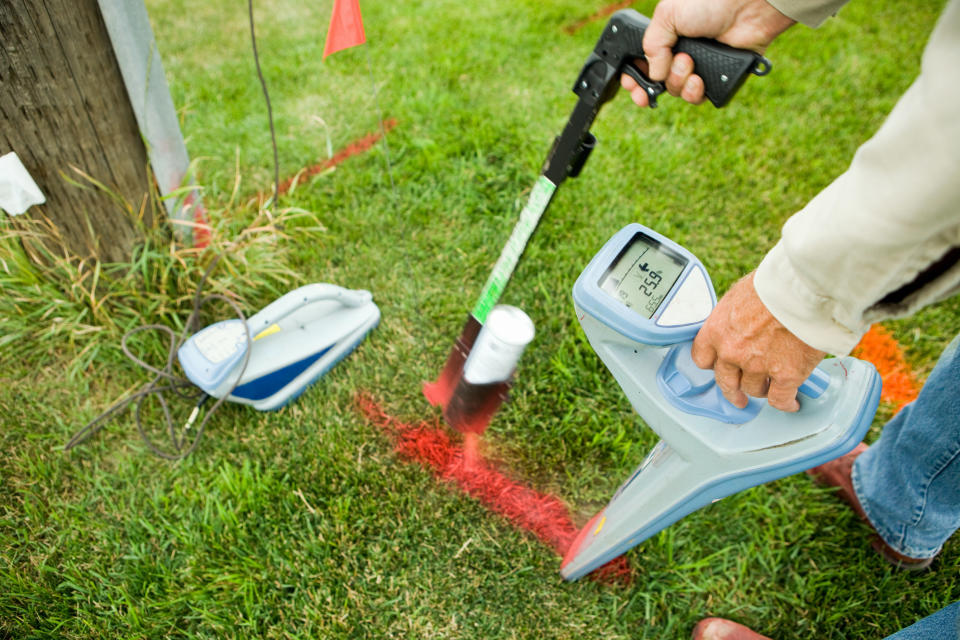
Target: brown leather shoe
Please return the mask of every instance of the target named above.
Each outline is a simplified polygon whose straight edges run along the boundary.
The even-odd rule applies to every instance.
[[[700,621],[693,630],[692,640],[772,640],[744,626],[730,620],[719,618],[707,618]]]
[[[861,519],[873,528],[860,503],[853,488],[851,477],[852,467],[856,458],[869,447],[865,443],[861,443],[851,451],[841,457],[806,471],[818,485],[838,488],[837,496],[851,507]],[[871,546],[886,560],[898,568],[909,571],[918,571],[926,569],[932,564],[934,558],[915,558],[903,555],[888,545],[876,532],[871,541]]]

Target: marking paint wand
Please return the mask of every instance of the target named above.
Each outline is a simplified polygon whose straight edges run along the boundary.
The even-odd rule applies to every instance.
[[[548,206],[557,187],[549,178],[541,175],[534,186],[528,202],[524,208],[483,289],[459,336],[456,340],[438,379],[423,385],[423,394],[432,405],[446,408],[464,369],[464,365],[482,328],[498,301],[517,265],[529,240]]]

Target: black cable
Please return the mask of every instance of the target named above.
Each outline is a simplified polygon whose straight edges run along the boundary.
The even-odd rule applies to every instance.
[[[192,382],[173,373],[174,358],[196,323],[203,306],[212,300],[221,300],[230,305],[239,319],[246,325],[244,313],[232,299],[219,294],[212,294],[201,297],[202,290],[209,275],[218,263],[221,256],[217,256],[204,273],[194,295],[193,309],[178,338],[168,326],[156,324],[140,326],[124,334],[121,344],[124,354],[136,364],[155,375],[153,379],[138,391],[114,404],[78,431],[64,447],[65,452],[87,440],[101,430],[112,417],[136,401],[135,418],[139,434],[152,453],[167,460],[179,460],[193,452],[199,444],[208,421],[237,386],[248,364],[252,343],[248,327],[246,331],[246,351],[240,368],[232,385],[205,414],[203,419],[195,430],[191,428],[201,406],[206,402],[209,396],[195,387]],[[144,361],[132,352],[127,343],[129,338],[138,333],[149,330],[165,332],[169,338],[169,347],[165,366],[161,369]],[[173,453],[156,444],[146,432],[142,419],[143,403],[153,395],[160,403]],[[194,412],[185,424],[178,430],[173,420],[165,396],[165,392],[171,392],[180,398],[195,403]]]
[[[248,10],[252,48],[258,76],[266,102],[273,154],[274,170],[274,176],[273,203],[274,207],[278,206],[279,190],[279,166],[277,145],[271,103],[267,86],[261,68],[256,41],[253,11],[253,0],[248,0]]]
[[[235,382],[206,413],[190,439],[188,434],[199,410],[210,396],[199,390],[188,380],[173,374],[174,358],[195,323],[204,304],[212,300],[221,300],[230,305],[239,319],[245,323],[245,316],[233,300],[218,294],[200,297],[205,281],[219,261],[218,255],[204,273],[195,293],[193,309],[178,339],[169,327],[162,325],[145,325],[127,332],[122,339],[122,348],[126,356],[146,370],[155,374],[155,378],[138,391],[116,403],[77,432],[64,447],[65,452],[85,441],[101,430],[111,418],[136,400],[136,424],[141,437],[155,455],[170,460],[178,460],[188,455],[198,446],[208,420],[238,385],[249,360],[252,342],[248,327],[246,334],[246,352]],[[166,364],[163,369],[156,368],[134,355],[127,345],[127,340],[135,334],[149,330],[167,332],[170,342]],[[260,63],[256,39],[252,0],[248,0],[248,11],[252,49],[258,77],[265,98],[272,146],[274,171],[272,206],[277,207],[279,195],[279,168],[278,151],[270,96]],[[176,453],[171,454],[156,445],[144,429],[141,416],[144,401],[155,394],[161,406],[172,446]],[[193,412],[179,434],[173,422],[164,394],[171,391],[183,399],[196,402]],[[160,385],[160,381],[167,381],[167,385]]]

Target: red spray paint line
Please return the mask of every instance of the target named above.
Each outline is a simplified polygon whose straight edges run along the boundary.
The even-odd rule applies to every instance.
[[[881,400],[893,404],[896,412],[916,398],[922,385],[918,381],[907,361],[900,346],[890,333],[880,325],[873,325],[853,351],[853,355],[873,363],[881,377],[882,383]]]
[[[358,139],[336,153],[330,158],[320,163],[303,169],[293,176],[280,184],[278,193],[282,194],[313,176],[336,166],[350,157],[368,151],[382,136],[381,132],[376,132]],[[193,214],[194,220],[193,231],[194,247],[200,249],[206,248],[210,244],[211,235],[210,224],[204,207],[201,202],[196,201]],[[396,119],[389,119],[383,123],[384,131],[388,131],[394,128],[397,123]],[[196,195],[192,192],[185,197],[184,205],[188,207],[194,204]],[[261,201],[272,196],[272,194],[260,193]]]
[[[606,6],[600,9],[593,14],[585,18],[580,19],[565,26],[563,29],[567,34],[573,34],[581,28],[595,21],[610,15],[618,10],[628,7],[633,3],[633,0],[622,0],[622,1]]]
[[[281,183],[277,191],[282,194],[287,192],[295,186],[306,181],[311,177],[338,165],[350,157],[367,151],[377,143],[382,136],[382,132],[375,132],[356,140],[336,153],[330,158],[300,171],[294,176]],[[383,122],[384,132],[391,130],[397,125],[396,119],[391,118]]]
[[[479,434],[466,434],[463,448],[453,442],[448,431],[436,424],[432,425],[424,421],[414,424],[406,424],[387,414],[368,394],[360,393],[357,397],[357,405],[368,420],[396,438],[396,451],[402,457],[420,464],[441,480],[456,486],[494,512],[504,517],[514,525],[533,534],[563,558],[579,533],[562,501],[555,497],[520,485],[493,467],[479,452]],[[591,574],[592,579],[608,583],[630,584],[633,574],[625,558],[621,556]]]

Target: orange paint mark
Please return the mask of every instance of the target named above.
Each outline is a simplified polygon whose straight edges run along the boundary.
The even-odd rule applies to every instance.
[[[378,142],[383,135],[379,132],[375,132],[356,140],[336,153],[330,158],[313,166],[305,168],[292,177],[281,183],[278,190],[282,194],[287,192],[295,186],[304,182],[311,177],[338,165],[350,157],[365,152]],[[392,118],[384,121],[384,131],[389,131],[397,125],[397,120]]]
[[[890,333],[880,325],[873,325],[853,351],[853,355],[873,363],[882,379],[881,401],[893,404],[895,412],[914,400],[922,387],[906,360],[900,346]]]
[[[633,0],[623,0],[604,7],[587,17],[577,20],[563,27],[564,31],[569,34],[573,34],[584,26],[595,21],[610,15],[618,10],[628,7],[632,4]]]
[[[395,451],[402,457],[420,464],[440,480],[452,484],[516,526],[530,532],[563,558],[579,533],[562,501],[555,497],[521,485],[507,477],[482,456],[479,434],[471,434],[466,438],[463,448],[451,441],[450,432],[438,424],[429,424],[424,421],[414,424],[406,424],[387,414],[368,394],[360,393],[356,399],[358,407],[368,420],[396,439]],[[600,581],[628,584],[632,581],[632,573],[625,557],[621,556],[591,574],[592,578]]]

